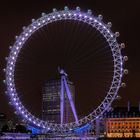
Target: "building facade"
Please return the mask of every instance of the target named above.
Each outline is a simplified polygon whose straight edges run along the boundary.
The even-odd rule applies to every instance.
[[[107,137],[123,137],[127,138],[132,137],[136,137],[140,138],[140,117],[136,118],[138,117],[132,117],[130,118],[107,118],[106,121],[106,129]]]
[[[43,90],[42,108],[42,119],[51,123],[56,123],[60,124],[60,99],[61,83],[61,79],[54,79],[52,80],[48,80],[45,84],[45,86]],[[68,123],[74,121],[74,119],[72,111],[69,100],[67,96],[66,91],[64,93],[64,123]],[[73,100],[74,104],[75,102],[75,88],[73,84],[73,83],[68,80],[67,79],[67,83],[71,92]]]
[[[138,107],[132,107],[128,108],[123,107],[119,108],[115,108],[114,111],[110,112],[107,112],[104,117],[105,123],[105,129],[106,129],[105,131],[106,137],[112,138],[116,137],[120,137],[123,138],[121,137],[127,138],[131,137],[131,138],[133,137],[140,138],[140,109],[139,111]]]

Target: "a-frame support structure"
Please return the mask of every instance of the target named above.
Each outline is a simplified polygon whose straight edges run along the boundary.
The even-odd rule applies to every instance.
[[[75,119],[75,121],[78,125],[78,119],[75,107],[73,101],[71,92],[67,83],[66,77],[68,76],[63,69],[59,69],[59,72],[61,76],[61,84],[60,99],[60,111],[61,125],[64,123],[64,105],[65,107],[64,103],[65,97],[64,96],[65,90],[68,97],[70,104],[70,105],[72,109],[73,114]]]

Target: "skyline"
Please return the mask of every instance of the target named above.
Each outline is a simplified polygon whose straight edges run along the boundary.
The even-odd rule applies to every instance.
[[[139,52],[138,43],[138,31],[135,25],[139,23],[139,21],[137,18],[139,13],[138,12],[135,6],[137,6],[136,2],[134,8],[131,12],[129,10],[131,6],[130,2],[127,2],[127,5],[125,5],[125,2],[123,3],[120,2],[122,4],[120,9],[122,10],[118,11],[115,7],[113,8],[114,12],[111,13],[112,8],[104,6],[99,8],[99,7],[101,3],[96,1],[93,5],[96,3],[96,7],[89,5],[93,2],[89,1],[90,2],[79,2],[68,4],[63,4],[63,2],[59,3],[58,5],[53,3],[49,2],[49,6],[44,5],[45,1],[41,1],[40,3],[36,3],[34,4],[34,8],[31,12],[30,9],[30,4],[29,2],[27,6],[25,1],[23,5],[21,5],[20,6],[18,2],[14,5],[10,4],[8,5],[4,4],[1,8],[2,12],[1,13],[2,17],[3,21],[2,19],[0,30],[2,31],[1,46],[5,46],[4,47],[0,47],[1,72],[2,76],[0,77],[1,82],[1,86],[0,91],[3,94],[1,98],[0,97],[1,103],[5,106],[1,108],[2,112],[4,112],[6,107],[6,114],[10,114],[8,113],[11,108],[8,104],[8,100],[9,101],[4,93],[2,81],[4,78],[2,71],[6,63],[5,62],[4,57],[8,55],[9,52],[8,47],[14,43],[14,36],[20,33],[21,31],[22,26],[27,25],[30,23],[30,19],[34,18],[34,17],[38,18],[40,16],[41,12],[45,12],[49,13],[52,9],[55,6],[58,10],[57,6],[62,8],[66,5],[67,5],[73,8],[74,6],[74,9],[77,5],[81,7],[81,9],[89,9],[89,8],[93,10],[98,14],[102,14],[104,18],[105,21],[109,21],[108,18],[112,22],[113,26],[112,28],[114,32],[119,31],[121,35],[119,38],[119,42],[124,42],[126,45],[126,49],[122,52],[126,55],[128,55],[129,59],[129,60],[126,64],[126,68],[130,69],[129,70],[129,75],[124,78],[126,82],[127,85],[125,89],[121,89],[118,94],[123,98],[119,101],[116,103],[123,106],[127,103],[128,99],[133,105],[137,105],[139,100],[139,93],[138,95],[140,81],[139,78],[140,78],[139,71],[140,68],[138,50]],[[26,5],[27,7],[25,12],[24,6]],[[9,22],[8,22],[11,17],[10,25],[9,27]],[[134,23],[135,19],[137,19],[137,23]],[[130,46],[133,46],[134,44],[134,49]],[[120,17],[121,14],[124,17]],[[82,6],[85,4],[86,3],[86,6]],[[119,1],[117,6],[119,6]],[[130,34],[128,32],[133,32]],[[126,21],[128,21],[127,23],[126,25]],[[51,6],[54,5],[53,7]],[[4,18],[7,17],[6,19]],[[129,31],[128,30],[129,27]]]

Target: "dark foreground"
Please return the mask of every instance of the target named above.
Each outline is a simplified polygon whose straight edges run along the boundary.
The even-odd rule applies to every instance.
[[[4,134],[0,136],[0,139],[6,140],[10,139],[9,140],[140,140],[140,138],[99,138],[97,139],[96,136],[81,136],[77,137],[75,136],[71,137],[69,136],[61,138],[63,137],[57,137],[53,138],[55,137],[51,138],[47,138],[46,135],[35,135],[24,133],[2,133]]]
[[[97,140],[140,140],[140,138],[100,138]]]

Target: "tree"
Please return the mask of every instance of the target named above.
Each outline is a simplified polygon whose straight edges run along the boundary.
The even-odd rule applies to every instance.
[[[18,124],[17,126],[16,124],[15,132],[26,133],[27,133],[27,130],[25,126],[23,125]]]
[[[1,132],[9,132],[9,128],[7,124],[3,125],[3,126],[1,130]]]

